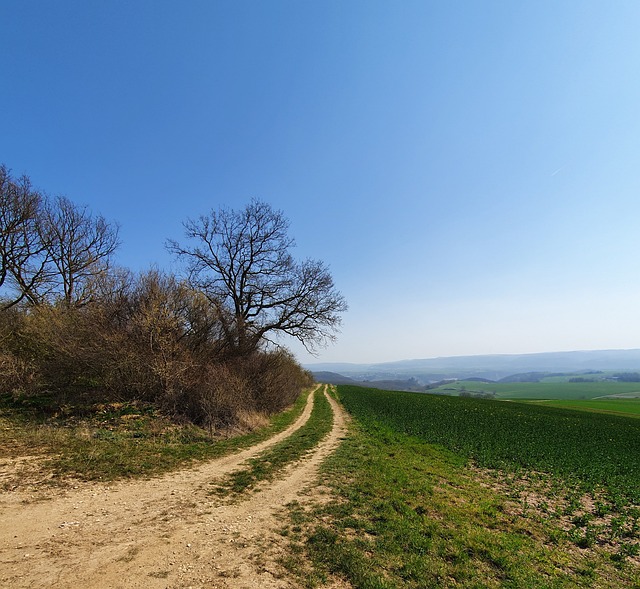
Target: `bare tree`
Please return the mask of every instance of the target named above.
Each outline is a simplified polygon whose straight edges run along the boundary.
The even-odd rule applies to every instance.
[[[94,297],[97,278],[109,270],[111,256],[119,244],[118,237],[118,227],[109,223],[101,216],[92,216],[85,207],[80,207],[65,197],[59,196],[47,202],[43,209],[40,222],[41,238],[54,270],[51,277],[56,293],[67,305],[81,306],[92,301]]]
[[[34,190],[28,177],[13,178],[5,165],[0,167],[0,286],[3,290],[4,299],[2,305],[5,309],[24,301],[33,305],[62,299],[67,305],[81,306],[91,301],[98,286],[104,287],[104,275],[109,269],[111,256],[118,245],[118,227],[109,223],[101,216],[92,216],[85,207],[80,207],[65,197],[48,198]]]
[[[274,210],[266,203],[254,200],[242,210],[221,209],[195,220],[188,220],[184,225],[189,244],[184,246],[173,240],[168,241],[168,249],[186,262],[190,284],[203,292],[212,306],[220,323],[228,353],[232,355],[245,355],[257,349],[263,342],[274,342],[278,335],[286,334],[299,340],[312,353],[317,346],[333,340],[340,323],[340,314],[348,309],[344,297],[336,290],[328,269],[321,261],[309,260],[300,263],[295,261],[289,251],[295,244],[288,234],[289,223],[281,211]]]
[[[46,290],[45,286],[49,279],[48,267],[49,259],[47,251],[41,239],[39,223],[44,198],[33,188],[27,175],[14,180],[6,166],[0,165],[0,287],[9,287],[11,292],[9,296],[5,295],[2,307],[6,309],[25,300],[33,304],[41,302]]]

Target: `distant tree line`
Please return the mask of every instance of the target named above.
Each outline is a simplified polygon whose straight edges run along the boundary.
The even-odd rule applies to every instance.
[[[5,165],[0,167],[0,392],[17,396],[48,394],[63,402],[68,398],[130,400],[153,402],[175,415],[211,429],[241,424],[256,412],[271,413],[286,407],[313,379],[278,342],[282,334],[296,338],[311,351],[334,338],[347,303],[336,289],[326,265],[316,260],[295,261],[290,252],[295,242],[288,236],[288,222],[282,213],[255,199],[242,210],[221,209],[185,223],[186,242],[168,241],[168,248],[181,261],[184,272],[178,275],[156,268],[138,274],[114,264],[113,257],[119,245],[118,226],[63,196],[50,197],[35,189],[27,176],[14,177]]]

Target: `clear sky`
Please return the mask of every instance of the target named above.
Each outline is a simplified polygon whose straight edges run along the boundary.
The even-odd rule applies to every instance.
[[[338,343],[320,352],[317,361],[369,362],[454,355],[640,347],[640,1],[544,1],[270,1],[3,0],[0,4],[0,161],[50,194],[63,194],[120,224],[122,243],[117,262],[139,271],[153,265],[169,269],[174,263],[164,248],[165,238],[182,238],[182,221],[223,205],[240,208],[256,196],[288,215],[298,257],[324,259],[350,305]],[[302,362],[314,361],[292,345]]]

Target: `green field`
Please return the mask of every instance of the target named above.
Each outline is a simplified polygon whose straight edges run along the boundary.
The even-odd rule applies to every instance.
[[[588,411],[635,417],[640,417],[640,398],[597,398],[590,400],[552,400],[532,401],[535,403],[551,407]]]
[[[636,393],[640,396],[640,383],[633,383],[609,381],[579,383],[561,382],[513,383],[489,383],[473,381],[456,381],[437,388],[429,392],[452,395],[457,395],[461,393],[480,394],[494,394],[496,399],[549,399],[586,400],[604,396]]]
[[[640,501],[640,420],[629,417],[571,410],[530,403],[508,403],[501,401],[409,393],[389,392],[341,385],[340,398],[348,410],[358,416],[360,422],[375,423],[393,430],[418,437],[426,442],[438,444],[472,459],[482,466],[535,469],[575,479],[588,486],[606,485],[613,492],[620,493],[636,502]]]

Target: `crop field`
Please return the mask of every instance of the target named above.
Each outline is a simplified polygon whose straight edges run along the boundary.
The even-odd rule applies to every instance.
[[[632,398],[599,398],[590,400],[551,400],[531,401],[534,403],[538,403],[545,406],[569,409],[624,415],[632,417],[640,417],[640,399]]]
[[[559,474],[592,488],[603,485],[613,492],[640,504],[640,421],[634,418],[550,407],[539,404],[520,403],[381,391],[341,385],[340,397],[346,408],[364,422],[374,422],[380,426],[418,437],[426,442],[438,444],[472,459],[482,466],[493,468],[524,468]]]
[[[567,382],[505,383],[489,383],[473,381],[458,381],[438,387],[431,392],[453,395],[458,395],[465,392],[473,394],[482,393],[495,394],[495,398],[502,399],[560,399],[585,400],[605,396],[638,393],[640,396],[640,383],[607,381],[576,383]]]

